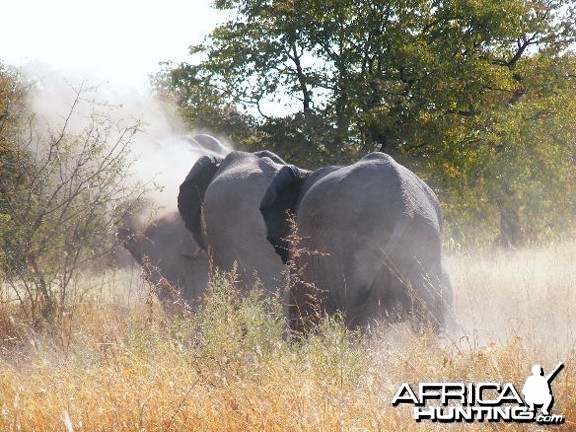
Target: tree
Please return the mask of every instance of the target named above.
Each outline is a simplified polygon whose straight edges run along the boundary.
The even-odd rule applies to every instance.
[[[207,78],[199,75],[197,66],[185,64],[175,66],[169,62],[165,62],[163,70],[155,75],[152,79],[152,86],[157,99],[165,102],[167,106],[179,106],[179,115],[186,121],[189,128],[200,133],[210,133],[214,132],[232,142],[249,149],[250,143],[254,141],[254,137],[259,135],[258,125],[253,116],[240,110],[216,90],[209,85]]]
[[[216,0],[215,7],[232,11],[229,20],[215,29],[202,45],[191,48],[197,63],[170,68],[167,75],[178,76],[185,70],[192,73],[184,81],[173,82],[172,91],[198,84],[227,104],[257,111],[261,143],[285,153],[299,155],[310,165],[353,160],[372,150],[387,151],[407,163],[453,199],[465,199],[468,211],[479,202],[498,224],[500,240],[508,244],[519,244],[533,229],[521,225],[530,219],[522,208],[547,201],[528,198],[525,170],[541,174],[542,158],[535,153],[554,155],[547,165],[565,176],[557,179],[554,187],[567,186],[573,179],[566,165],[576,137],[571,127],[555,138],[550,135],[555,128],[552,115],[539,117],[540,144],[529,144],[536,122],[529,112],[548,109],[569,123],[574,124],[562,101],[574,98],[574,53],[568,49],[576,36],[576,5],[566,0],[487,0],[413,1],[399,0],[360,2],[353,0]],[[263,111],[270,100],[283,101],[288,114],[273,116]],[[543,215],[535,222],[542,230],[546,224]],[[546,183],[549,177],[545,174],[531,181]],[[546,85],[539,77],[544,72],[552,80]],[[512,159],[513,170],[501,162]],[[449,210],[464,206],[450,205]]]
[[[21,172],[17,167],[17,154],[13,145],[22,125],[25,98],[24,95],[24,85],[18,71],[13,68],[6,66],[0,62],[0,231],[11,219],[5,204],[8,192],[3,186],[5,184],[18,184],[21,179]],[[0,263],[4,262],[6,258],[5,251],[0,247]],[[3,275],[2,266],[0,266],[0,278]]]

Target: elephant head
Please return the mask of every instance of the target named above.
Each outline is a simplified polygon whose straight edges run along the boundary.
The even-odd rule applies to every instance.
[[[290,232],[290,218],[294,215],[301,188],[309,173],[294,166],[290,165],[286,165],[275,175],[262,200],[260,205],[260,209],[266,225],[267,231],[266,239],[273,245],[276,252],[281,258],[284,264],[287,264],[289,257],[289,243],[288,239]]]
[[[185,136],[180,138],[189,145],[189,149],[200,155],[208,155],[220,157],[224,157],[232,151],[215,138],[209,135],[203,134],[198,134],[193,136]]]
[[[292,165],[286,165],[275,175],[260,204],[260,209],[267,228],[267,238],[286,265],[289,259],[289,252],[290,218],[295,216],[299,202],[311,186],[317,181],[328,174],[340,168],[339,166],[332,166],[324,167],[314,171],[305,170]]]
[[[202,148],[223,156],[229,153],[231,151],[223,145],[220,141],[213,137],[209,135],[205,134],[197,134],[192,138],[199,143]]]
[[[178,290],[183,299],[191,302],[203,295],[207,288],[208,278],[208,262],[207,257],[196,243],[191,234],[186,228],[177,212],[172,212],[156,219],[142,227],[132,218],[126,216],[121,226],[117,228],[117,237],[141,267],[153,285],[162,289],[157,292],[161,299],[172,299],[171,293],[165,291],[163,286],[160,282],[164,280],[168,282],[171,288]]]

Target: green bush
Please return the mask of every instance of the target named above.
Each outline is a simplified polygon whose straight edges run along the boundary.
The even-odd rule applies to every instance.
[[[80,272],[89,268],[100,258],[110,253],[114,245],[114,228],[117,215],[115,209],[127,202],[131,202],[147,190],[144,186],[129,179],[130,146],[139,129],[138,123],[127,126],[118,124],[112,117],[110,112],[101,108],[92,100],[94,89],[81,87],[74,90],[74,97],[61,125],[46,125],[29,110],[16,112],[9,111],[7,115],[17,117],[11,122],[10,133],[5,133],[3,142],[11,157],[2,159],[0,170],[0,251],[0,264],[10,295],[16,298],[31,323],[54,322],[61,318],[78,294],[76,280]],[[20,97],[21,90],[17,85],[9,97]],[[78,133],[71,124],[80,125]],[[32,85],[26,92],[32,94]]]

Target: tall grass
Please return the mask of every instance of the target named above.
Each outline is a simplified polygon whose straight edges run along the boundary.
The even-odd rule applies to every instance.
[[[413,334],[405,324],[373,328],[369,337],[345,330],[339,317],[324,320],[318,330],[303,340],[289,341],[285,336],[281,301],[273,298],[262,299],[258,291],[243,299],[225,276],[217,276],[203,308],[193,315],[165,316],[155,307],[143,302],[135,306],[110,302],[109,296],[93,297],[76,306],[67,326],[67,338],[57,337],[58,332],[38,334],[18,324],[18,308],[6,303],[0,311],[0,334],[3,340],[0,361],[0,431],[247,431],[336,431],[469,430],[543,430],[526,424],[485,423],[463,424],[416,423],[408,406],[392,407],[391,400],[402,382],[416,384],[423,381],[514,382],[520,389],[533,363],[541,363],[547,371],[561,361],[567,366],[552,383],[556,402],[553,412],[566,415],[566,424],[552,427],[557,430],[576,430],[576,366],[574,326],[572,315],[576,293],[576,244],[548,248],[474,255],[458,254],[449,258],[449,267],[454,281],[457,318],[462,330],[441,338]]]

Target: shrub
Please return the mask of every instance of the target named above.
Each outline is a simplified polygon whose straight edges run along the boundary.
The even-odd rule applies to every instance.
[[[74,99],[60,126],[46,126],[39,120],[28,114],[26,125],[18,133],[10,135],[8,141],[12,156],[8,167],[3,166],[3,174],[7,171],[13,174],[0,176],[2,197],[0,212],[0,249],[4,252],[0,263],[7,283],[31,323],[54,322],[65,313],[77,292],[75,282],[79,272],[110,252],[114,238],[112,229],[116,216],[114,209],[144,192],[142,185],[127,180],[130,157],[129,146],[139,130],[139,123],[126,126],[113,121],[110,111],[100,110],[95,101],[89,99],[93,90],[83,86],[73,89]],[[74,131],[71,123],[80,123],[79,133]],[[15,88],[13,95],[19,94]]]

